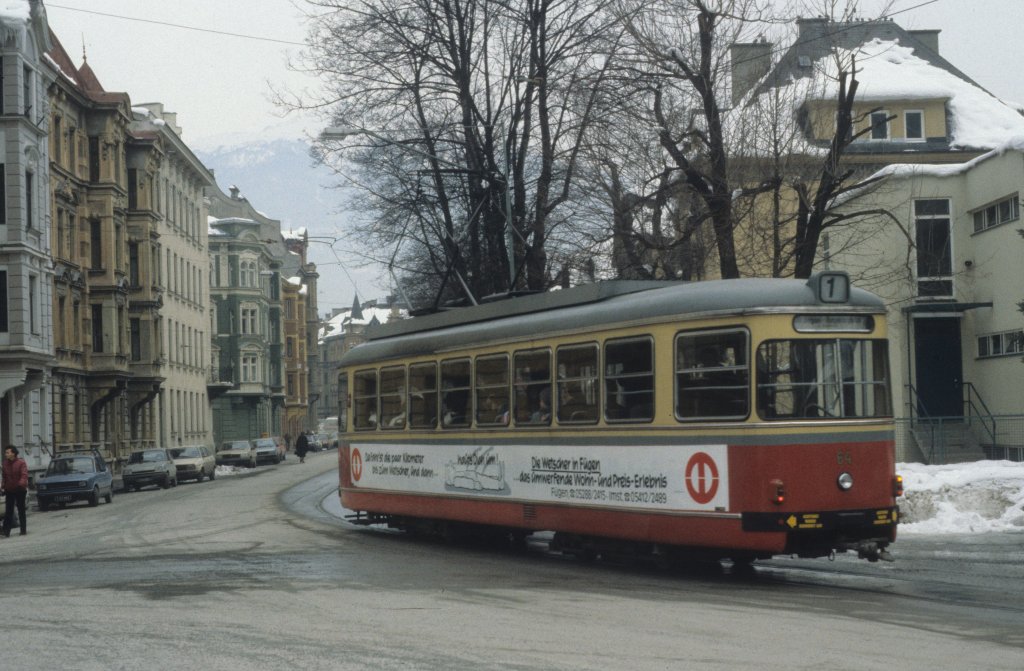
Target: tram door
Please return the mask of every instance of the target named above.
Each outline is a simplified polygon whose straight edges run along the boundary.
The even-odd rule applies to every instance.
[[[962,382],[962,358],[960,323],[959,318],[919,318],[914,321],[915,347],[915,386],[917,393],[919,416],[944,417],[958,417],[963,415]]]

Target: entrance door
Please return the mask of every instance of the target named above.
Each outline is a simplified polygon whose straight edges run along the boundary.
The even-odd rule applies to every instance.
[[[960,325],[959,318],[917,318],[914,323],[915,343],[915,386],[918,399],[918,414],[934,417],[958,417],[963,415],[962,386],[962,361]]]

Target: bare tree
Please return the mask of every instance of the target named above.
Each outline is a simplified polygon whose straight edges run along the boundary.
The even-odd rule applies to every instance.
[[[550,285],[549,237],[575,187],[579,141],[592,118],[592,100],[603,85],[602,74],[613,59],[607,48],[615,43],[615,27],[602,2],[578,0],[529,0],[515,3],[493,0],[307,0],[318,9],[306,66],[321,76],[325,88],[320,99],[291,100],[293,105],[320,108],[332,125],[356,125],[371,132],[345,139],[324,139],[319,154],[361,186],[371,185],[373,196],[360,200],[363,207],[381,216],[366,218],[361,230],[369,244],[402,244],[401,265],[419,285],[434,284],[437,298],[454,287],[474,298],[515,288],[538,290]]]

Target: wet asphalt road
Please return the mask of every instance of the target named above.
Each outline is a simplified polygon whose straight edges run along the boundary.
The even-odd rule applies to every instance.
[[[636,562],[583,564],[547,551],[536,541],[528,552],[450,545],[348,525],[321,504],[335,489],[335,452],[207,482],[115,496],[114,503],[93,508],[80,504],[48,513],[29,512],[29,536],[0,540],[0,608],[5,616],[0,667],[14,669],[506,669],[1021,669],[1024,661],[1024,533],[974,537],[907,537],[895,545],[896,564],[870,564],[840,556],[835,562],[780,559],[758,563],[752,575],[733,575],[730,570],[671,571]]]

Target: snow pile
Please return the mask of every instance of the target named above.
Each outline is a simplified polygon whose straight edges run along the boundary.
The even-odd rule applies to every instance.
[[[229,465],[218,465],[215,470],[215,474],[217,478],[236,475],[252,471],[253,469]]]
[[[967,464],[927,465],[915,463],[897,464],[897,472],[903,476],[905,495],[899,502],[901,514],[899,534],[954,534],[1017,531],[1024,531],[1024,463],[1005,461],[981,461]]]

